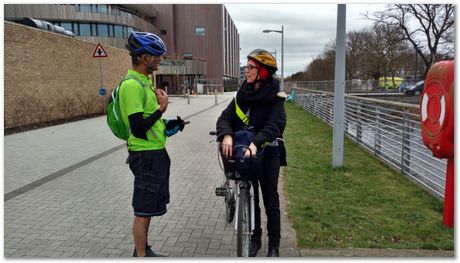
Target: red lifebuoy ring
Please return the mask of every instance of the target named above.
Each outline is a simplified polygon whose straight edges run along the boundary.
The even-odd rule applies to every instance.
[[[421,95],[420,106],[420,118],[422,130],[422,136],[425,144],[433,153],[437,158],[445,158],[454,155],[454,149],[453,131],[454,125],[454,99],[453,95],[454,83],[454,65],[453,61],[442,61],[433,65],[429,71],[425,83],[425,87]]]

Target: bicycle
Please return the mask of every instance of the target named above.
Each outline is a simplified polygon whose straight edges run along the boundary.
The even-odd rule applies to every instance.
[[[224,171],[224,181],[221,187],[216,187],[215,194],[218,196],[225,196],[224,200],[226,208],[226,222],[231,223],[236,217],[234,230],[237,235],[237,257],[248,257],[250,249],[252,231],[254,230],[255,224],[255,219],[254,188],[251,180],[257,180],[261,172],[261,158],[263,151],[251,157],[235,157],[227,158],[221,154],[220,143],[218,146],[218,154],[219,164]],[[250,148],[245,145],[235,145],[234,150],[240,148],[242,151]],[[210,135],[216,135],[216,131],[211,131]],[[220,161],[222,159],[223,168]]]

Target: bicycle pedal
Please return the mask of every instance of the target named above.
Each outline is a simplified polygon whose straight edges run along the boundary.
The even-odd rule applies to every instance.
[[[226,189],[223,187],[217,187],[215,190],[216,197],[217,196],[225,196],[226,194]]]

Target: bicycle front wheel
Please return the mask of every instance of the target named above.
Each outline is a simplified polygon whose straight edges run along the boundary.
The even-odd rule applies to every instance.
[[[249,255],[250,246],[251,226],[251,220],[250,215],[251,217],[249,194],[249,189],[245,187],[242,187],[239,194],[238,214],[237,241],[237,257],[248,257]]]
[[[226,216],[226,220],[228,223],[232,222],[234,217],[235,211],[235,199],[233,195],[233,192],[234,190],[230,188],[230,182],[228,179],[225,183],[226,194],[225,195]]]

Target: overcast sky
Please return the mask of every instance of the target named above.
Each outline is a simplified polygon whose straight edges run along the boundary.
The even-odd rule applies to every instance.
[[[309,63],[322,52],[326,44],[335,39],[336,33],[337,4],[225,4],[228,11],[238,30],[240,37],[240,63],[245,66],[247,54],[254,49],[261,48],[276,53],[279,71],[277,73],[281,74],[281,33],[262,33],[263,29],[281,30],[281,25],[284,25],[284,74],[286,78],[294,73],[304,70]],[[370,4],[346,4],[346,28],[347,32],[364,28],[371,25],[371,21],[363,19],[362,14],[368,12],[382,11],[386,5]]]

